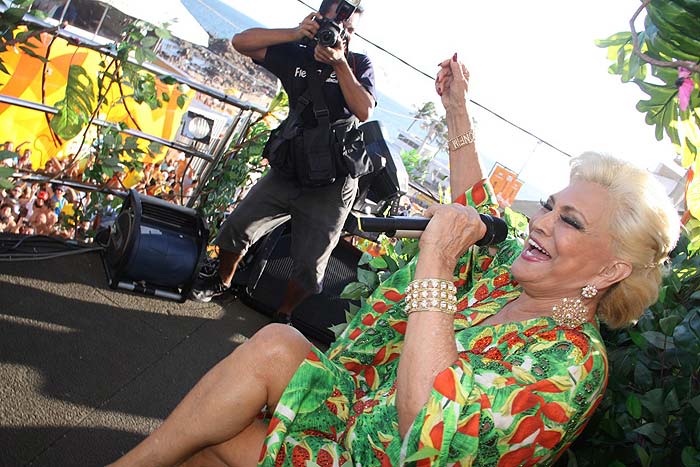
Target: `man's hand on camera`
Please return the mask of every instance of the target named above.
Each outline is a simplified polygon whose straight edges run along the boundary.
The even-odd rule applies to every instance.
[[[319,23],[315,20],[323,17],[318,12],[312,12],[304,18],[297,28],[298,38],[300,40],[306,37],[310,39],[314,38],[319,28]]]
[[[339,41],[334,48],[326,47],[319,45],[315,46],[314,55],[315,60],[328,65],[335,66],[346,61],[345,46],[343,41]]]

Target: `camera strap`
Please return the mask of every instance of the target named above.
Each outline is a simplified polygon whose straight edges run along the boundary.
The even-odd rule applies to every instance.
[[[331,66],[324,67],[320,76],[312,62],[306,69],[308,86],[307,90],[304,94],[310,93],[313,106],[313,112],[319,126],[330,127],[329,111],[327,107],[322,89],[323,84],[333,71]]]
[[[289,140],[296,136],[298,127],[299,127],[302,113],[311,102],[320,100],[325,110],[325,100],[320,88],[320,84],[316,81],[316,86],[310,84],[307,88],[297,99],[296,105],[291,109],[285,122],[284,128],[280,135],[283,140]],[[329,77],[333,69],[329,67],[322,72],[320,78],[312,63],[305,68],[308,77],[313,76],[323,83]],[[314,86],[320,97],[315,97]],[[309,83],[313,82],[310,79]]]

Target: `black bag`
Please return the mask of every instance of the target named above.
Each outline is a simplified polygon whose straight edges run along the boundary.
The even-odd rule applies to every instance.
[[[302,185],[311,187],[328,185],[340,177],[350,176],[356,178],[372,172],[374,168],[365,148],[362,131],[357,127],[357,119],[353,117],[330,123],[329,114],[320,84],[330,75],[329,69],[319,77],[314,67],[307,67],[308,90],[298,99],[297,104],[288,117],[279,127],[271,132],[269,140],[263,150],[263,157],[267,158],[271,167],[288,178],[296,178]],[[309,103],[308,94],[312,95],[314,112],[317,124],[314,128],[302,128],[300,120],[301,113]]]
[[[333,146],[335,146],[336,157],[342,167],[342,172],[353,178],[358,178],[373,172],[374,168],[371,158],[367,153],[362,130],[358,128],[357,119],[353,117],[352,119],[336,121],[332,126]]]
[[[295,157],[295,145],[303,144],[303,138],[301,128],[288,118],[284,121],[275,129],[271,130],[269,138],[262,152],[262,156],[268,160],[270,166],[286,178],[296,178]]]
[[[318,124],[315,128],[304,128],[302,138],[303,143],[301,151],[295,152],[295,161],[297,172],[297,179],[302,185],[311,187],[328,185],[334,182],[336,178],[344,175],[337,166],[336,148],[332,147],[332,134],[329,125]]]

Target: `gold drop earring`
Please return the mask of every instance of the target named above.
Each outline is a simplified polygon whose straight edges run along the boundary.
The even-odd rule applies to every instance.
[[[575,328],[586,322],[588,318],[588,310],[579,296],[573,299],[563,298],[559,304],[552,307],[552,318],[556,321],[559,326],[570,328]],[[582,288],[581,293],[581,297],[588,299],[595,297],[598,291],[595,285],[589,284]]]

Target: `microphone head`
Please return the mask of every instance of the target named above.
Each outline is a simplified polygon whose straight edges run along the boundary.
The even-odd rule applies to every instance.
[[[503,219],[484,214],[480,214],[481,219],[487,230],[483,238],[476,242],[476,245],[481,246],[487,246],[499,243],[506,239],[508,232],[508,228],[506,223]]]
[[[494,236],[492,244],[496,244],[504,241],[508,234],[508,227],[504,219],[497,217],[492,217],[493,221]]]

